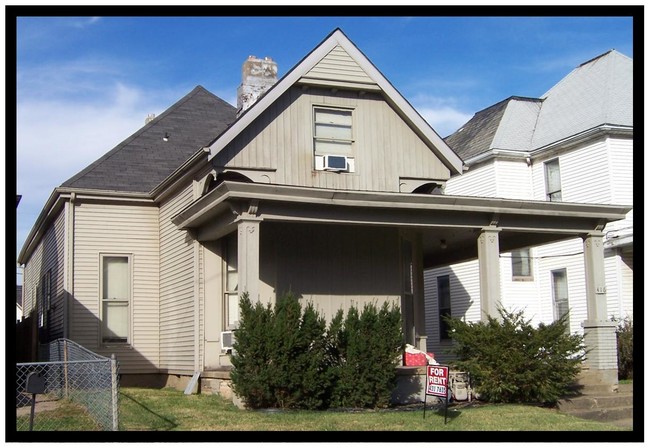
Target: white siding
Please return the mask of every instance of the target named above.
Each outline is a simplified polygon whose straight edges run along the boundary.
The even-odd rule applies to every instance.
[[[496,190],[495,197],[518,199],[528,199],[532,197],[532,187],[531,168],[526,164],[525,160],[495,160],[495,166]]]
[[[620,268],[621,276],[621,289],[622,299],[621,297],[622,314],[620,317],[632,316],[633,312],[633,251],[623,252],[622,253]]]
[[[549,156],[533,162],[533,174],[534,200],[546,200],[544,162],[559,158],[561,180],[562,202],[575,202],[608,204],[613,202],[610,187],[611,182],[607,146],[605,140],[599,140],[580,148],[557,155]]]
[[[74,255],[74,294],[71,312],[71,338],[87,348],[106,356],[116,355],[122,373],[154,372],[158,366],[158,345],[159,255],[158,210],[155,206],[121,205],[82,202],[77,205],[75,211]],[[100,268],[100,254],[113,254],[130,255],[132,264],[132,271],[130,347],[117,346],[103,347],[100,343]]]
[[[480,166],[473,167],[468,171],[459,176],[455,176],[448,180],[445,189],[445,194],[450,195],[473,196],[492,197],[496,197],[497,193],[497,188],[495,174],[495,169],[494,164],[490,163]]]
[[[193,189],[191,184],[177,194],[164,202],[160,208],[160,366],[162,370],[194,372],[194,346],[195,342],[194,329],[194,241],[186,231],[178,231],[170,219],[193,200]]]
[[[440,363],[446,363],[453,358],[448,352],[451,345],[450,341],[440,341],[437,282],[439,276],[449,275],[450,285],[451,313],[453,317],[462,318],[469,322],[480,320],[480,288],[478,272],[478,261],[471,261],[442,268],[438,268],[426,271],[424,276],[425,312],[425,325],[427,338],[427,351],[434,353],[436,360]]]

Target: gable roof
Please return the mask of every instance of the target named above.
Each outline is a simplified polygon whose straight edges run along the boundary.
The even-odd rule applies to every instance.
[[[99,159],[77,174],[63,183],[61,187],[66,187],[126,192],[149,192],[198,151],[206,146],[235,120],[236,108],[211,93],[201,86],[197,86],[192,91]],[[168,141],[162,140],[166,133],[169,137]]]
[[[535,150],[603,125],[633,126],[632,113],[632,59],[616,51],[612,50],[578,66],[539,99],[518,97],[511,97],[476,113],[470,120],[457,131],[444,139],[465,161],[490,151],[503,150],[525,152]]]
[[[361,89],[365,88],[382,91],[386,99],[413,128],[447,167],[454,173],[462,173],[462,161],[458,156],[394,87],[361,51],[337,28],[264,94],[248,109],[221,135],[210,146],[209,161],[213,158],[287,90],[302,79],[320,82],[324,85],[337,86],[336,78],[329,76],[327,66],[338,59],[348,59],[354,62],[347,77],[354,80],[353,85]]]

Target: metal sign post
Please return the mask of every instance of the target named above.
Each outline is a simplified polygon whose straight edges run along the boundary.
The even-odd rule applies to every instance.
[[[445,398],[445,426],[447,421],[447,411],[449,399],[449,386],[448,379],[449,367],[440,365],[428,365],[426,373],[426,382],[423,419],[425,418],[426,410],[426,401],[427,395],[431,395]]]

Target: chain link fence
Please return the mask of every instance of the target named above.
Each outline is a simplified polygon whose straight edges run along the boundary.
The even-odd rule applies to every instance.
[[[39,348],[39,357],[43,362],[17,364],[16,393],[17,431],[41,430],[46,431],[67,430],[118,431],[118,367],[115,358],[102,357],[67,339],[59,339]]]

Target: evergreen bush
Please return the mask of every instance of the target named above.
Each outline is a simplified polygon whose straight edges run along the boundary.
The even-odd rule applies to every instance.
[[[502,308],[498,310],[502,321],[490,316],[487,321],[468,323],[456,318],[447,318],[450,328],[450,334],[454,343],[452,351],[459,359],[454,363],[455,367],[469,372],[472,379],[472,387],[480,396],[482,400],[493,402],[554,404],[564,395],[569,392],[570,388],[580,370],[580,365],[584,358],[583,336],[567,334],[568,314],[549,325],[541,324],[535,329],[523,315],[523,311],[508,312]]]
[[[337,407],[363,407],[370,408],[387,407],[390,403],[391,394],[396,385],[396,366],[404,346],[402,333],[401,316],[399,308],[385,304],[379,309],[373,304],[366,304],[361,313],[354,307],[350,308],[344,321],[341,309],[331,322],[328,334],[331,342],[330,357],[332,364],[333,387],[331,405]]]
[[[360,313],[355,307],[350,308],[345,319],[342,309],[338,312],[328,326],[312,305],[308,304],[303,311],[298,299],[291,294],[279,298],[274,306],[251,302],[247,294],[243,294],[240,300],[240,325],[235,334],[234,350],[231,359],[234,368],[231,373],[234,393],[242,397],[248,408],[285,408],[318,409],[330,407],[384,407],[389,405],[392,392],[396,384],[396,366],[403,347],[400,310],[385,303],[379,311],[375,305],[367,304]]]
[[[618,366],[618,379],[622,380],[626,379],[633,380],[633,320],[627,317],[618,321],[617,336]]]
[[[250,301],[248,295],[244,294],[240,301],[240,326],[235,333],[234,352],[231,359],[234,368],[231,374],[234,392],[243,398],[249,408],[293,408],[316,409],[323,407],[325,393],[327,389],[327,372],[325,364],[326,332],[325,321],[319,315],[310,303],[303,312],[298,299],[291,294],[279,298],[274,307],[270,305],[264,306],[258,302],[254,306]]]

